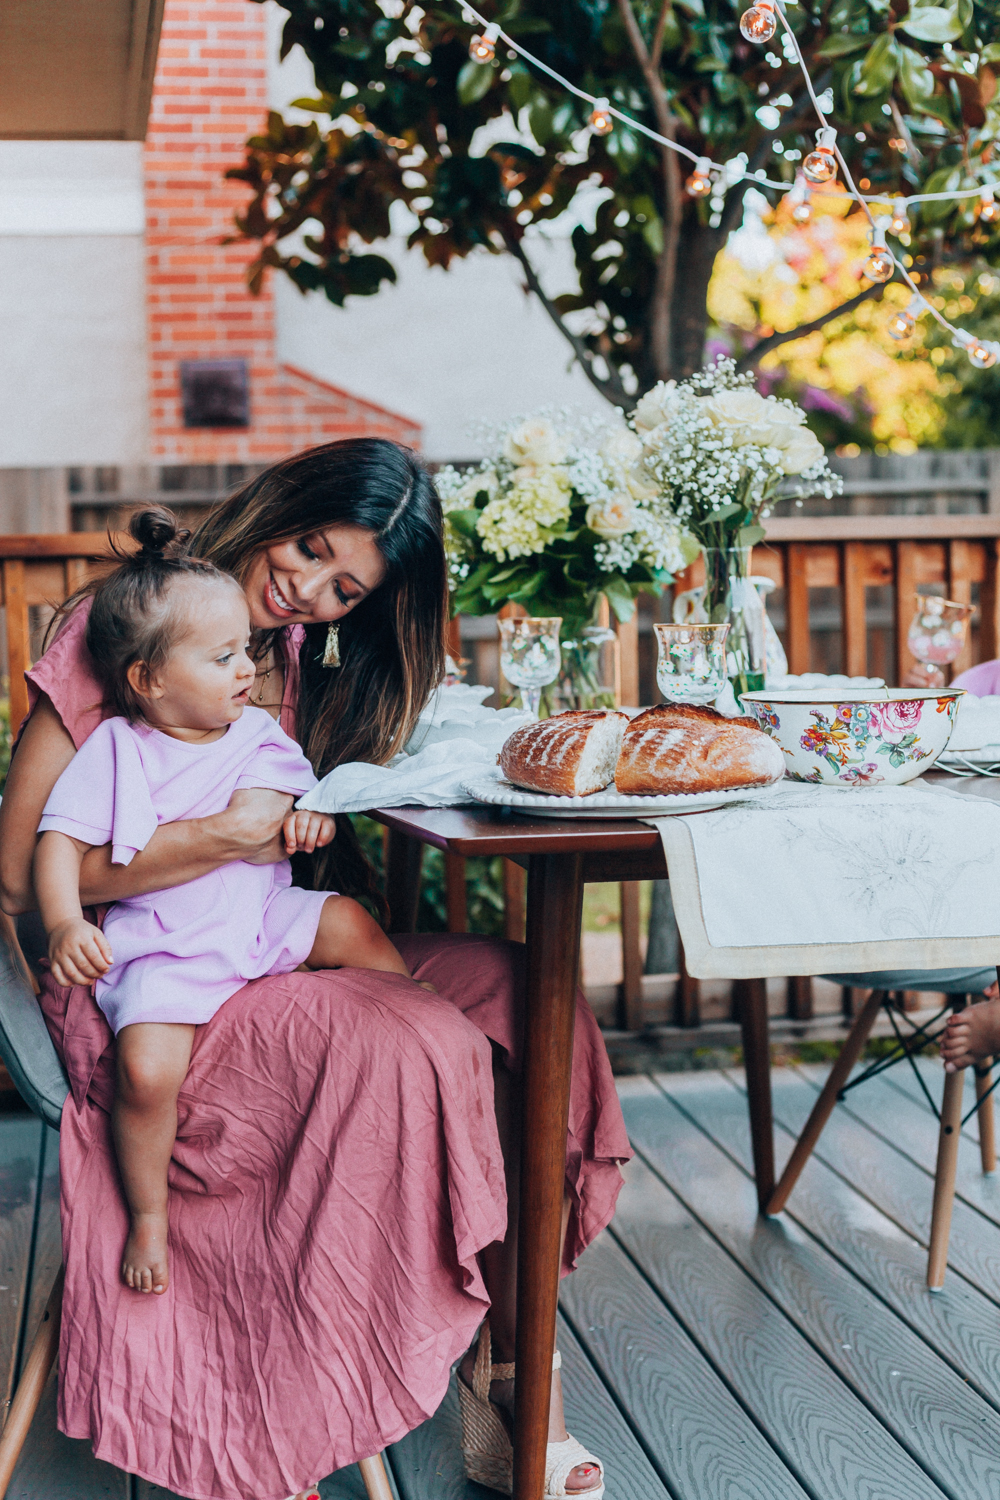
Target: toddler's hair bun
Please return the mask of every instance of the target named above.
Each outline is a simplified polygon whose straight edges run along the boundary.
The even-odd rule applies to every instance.
[[[190,536],[190,531],[180,526],[172,512],[161,506],[153,506],[134,513],[129,520],[128,529],[130,536],[140,545],[142,558],[150,558],[174,555],[182,548]]]

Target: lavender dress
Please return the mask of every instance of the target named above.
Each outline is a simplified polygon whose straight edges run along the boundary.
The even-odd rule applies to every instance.
[[[95,997],[114,1032],[137,1022],[207,1023],[229,997],[252,979],[293,972],[310,953],[327,893],[292,888],[289,862],[257,866],[236,860],[183,885],[122,900],[109,909],[102,927],[112,946],[114,965],[96,985]],[[148,842],[160,823],[211,816],[225,810],[235,790],[260,787],[300,795],[315,785],[315,775],[299,747],[262,709],[247,707],[221,738],[207,744],[193,745],[117,716],[101,722],[54,785],[40,824],[40,832],[56,830],[94,846],[112,845],[112,863],[126,865]]]

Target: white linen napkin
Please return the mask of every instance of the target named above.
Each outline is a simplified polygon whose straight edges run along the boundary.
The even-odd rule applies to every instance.
[[[362,812],[380,806],[413,806],[438,807],[471,802],[461,783],[474,777],[493,775],[500,780],[496,759],[505,740],[520,726],[530,721],[530,715],[517,708],[498,710],[485,707],[482,700],[493,692],[492,688],[459,684],[439,686],[422,712],[407,746],[385,768],[362,762],[347,763],[334,769],[296,804],[299,808],[329,813]]]
[[[985,967],[1000,962],[1000,805],[924,784],[850,791],[785,782],[766,798],[748,797],[717,811],[655,820],[663,843],[688,972],[697,977],[743,978],[907,968]]]
[[[964,753],[996,746],[1000,755],[1000,696],[989,696],[977,697],[967,692],[959,700],[955,724],[947,746],[947,753]]]

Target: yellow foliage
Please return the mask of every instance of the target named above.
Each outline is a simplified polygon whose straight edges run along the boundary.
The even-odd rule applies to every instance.
[[[787,195],[763,221],[778,253],[763,270],[749,269],[727,249],[718,256],[707,302],[714,322],[761,338],[811,321],[853,297],[867,285],[861,272],[869,251],[868,222],[843,191],[812,194],[812,217],[806,225],[795,224]],[[890,338],[885,328],[889,310],[907,304],[910,293],[900,283],[887,285],[881,302],[869,301],[805,337],[780,346],[760,362],[762,372],[782,372],[796,385],[807,385],[840,397],[862,396],[871,411],[874,440],[901,452],[934,440],[943,418],[938,396],[944,394],[942,378],[928,358],[920,323],[906,348]]]

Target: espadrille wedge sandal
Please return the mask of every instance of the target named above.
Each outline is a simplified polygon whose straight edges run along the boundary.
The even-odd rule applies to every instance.
[[[490,1488],[510,1494],[513,1480],[513,1446],[501,1409],[488,1398],[492,1380],[511,1380],[515,1374],[515,1363],[494,1364],[491,1359],[491,1335],[487,1318],[480,1331],[471,1389],[459,1374],[458,1386],[463,1432],[463,1452],[467,1477]],[[569,1495],[579,1495],[581,1500],[601,1500],[604,1495],[604,1465],[569,1435],[566,1440],[547,1444],[544,1500],[560,1500]],[[584,1463],[595,1464],[601,1475],[599,1486],[584,1491],[566,1491],[566,1481],[573,1469]],[[555,1351],[552,1368],[557,1371],[561,1366],[561,1354]]]

